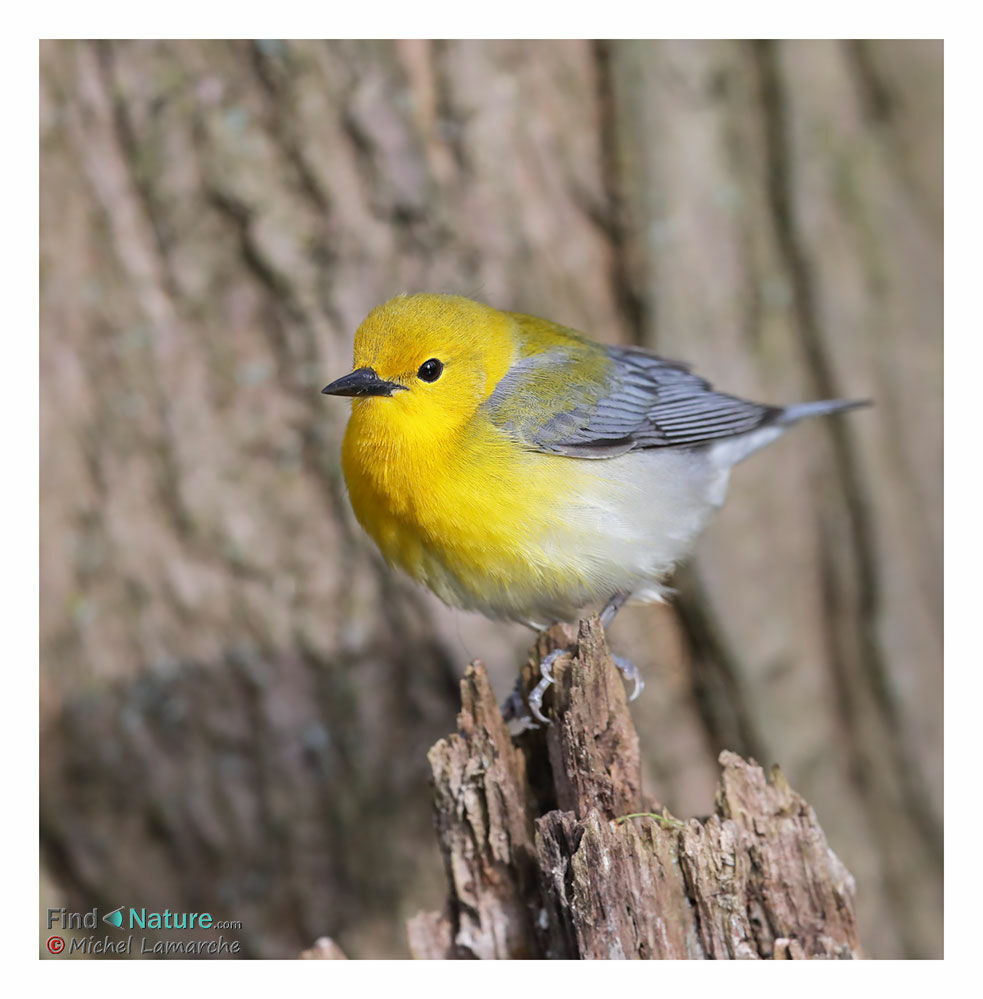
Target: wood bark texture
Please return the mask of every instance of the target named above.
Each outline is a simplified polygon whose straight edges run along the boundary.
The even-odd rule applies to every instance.
[[[777,766],[768,780],[759,766],[725,750],[718,759],[722,770],[711,817],[683,822],[665,814],[642,792],[639,745],[621,678],[611,658],[597,618],[583,622],[574,640],[557,628],[534,652],[569,648],[554,667],[552,725],[513,741],[499,711],[483,665],[473,663],[461,684],[462,704],[457,733],[435,745],[429,755],[433,776],[435,818],[450,889],[444,912],[418,914],[407,926],[412,954],[421,958],[689,959],[716,958],[853,958],[861,956],[856,924],[854,879],[830,848],[811,807],[792,789]],[[526,694],[539,678],[536,669],[526,669]]]
[[[339,463],[348,406],[318,390],[350,369],[353,332],[370,309],[399,291],[452,291],[566,324],[605,342],[642,345],[692,366],[721,389],[771,404],[829,396],[873,398],[873,408],[797,427],[734,471],[729,499],[680,573],[670,605],[624,608],[608,639],[640,668],[648,687],[633,709],[644,779],[679,814],[709,813],[724,748],[782,768],[820,815],[829,841],[857,879],[859,933],[872,957],[939,957],[942,921],[941,223],[942,44],[933,42],[246,41],[44,41],[40,50],[41,254],[41,841],[49,904],[114,908],[120,899],[241,921],[244,955],[288,957],[329,936],[351,958],[407,955],[405,920],[420,907],[438,908],[444,881],[430,826],[427,750],[451,726],[462,663],[481,658],[501,698],[529,641],[526,629],[452,612],[387,568],[353,519]]]

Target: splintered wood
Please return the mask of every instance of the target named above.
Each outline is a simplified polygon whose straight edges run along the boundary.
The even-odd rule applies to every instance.
[[[642,793],[638,742],[620,676],[612,663],[600,624],[594,619],[582,623],[578,635],[558,626],[540,641],[522,675],[526,694],[538,679],[537,659],[556,647],[569,650],[554,663],[555,683],[546,698],[553,725],[511,737],[481,664],[472,664],[461,683],[462,703],[457,732],[430,749],[436,826],[450,888],[444,912],[419,914],[408,924],[410,951],[418,958],[552,958],[563,959],[654,958],[852,958],[862,956],[856,926],[853,878],[829,847],[811,807],[789,785],[777,767],[768,779],[757,764],[726,751],[718,757],[722,769],[713,816],[682,822],[667,815]]]

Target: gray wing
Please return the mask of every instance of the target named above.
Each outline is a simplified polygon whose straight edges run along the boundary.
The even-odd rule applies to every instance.
[[[587,387],[570,378],[570,391],[561,394],[557,411],[547,419],[504,420],[501,424],[537,450],[587,458],[607,458],[635,449],[674,447],[695,447],[750,432],[779,419],[784,411],[779,407],[764,406],[714,391],[708,382],[691,373],[686,366],[664,360],[640,350],[607,347],[606,352],[611,363],[601,383]],[[536,383],[548,377],[554,386],[563,363],[548,372],[549,354],[521,362],[502,382],[503,394],[535,390]],[[494,420],[497,390],[488,402]]]

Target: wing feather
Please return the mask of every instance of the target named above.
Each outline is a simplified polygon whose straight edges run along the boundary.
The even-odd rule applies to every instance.
[[[684,366],[635,348],[599,348],[606,355],[601,359],[558,350],[520,359],[504,378],[485,405],[492,420],[536,450],[592,458],[610,457],[633,449],[696,447],[750,432],[778,419],[783,411],[780,407],[765,406],[712,390],[711,385]],[[529,400],[550,400],[549,406],[529,406]]]

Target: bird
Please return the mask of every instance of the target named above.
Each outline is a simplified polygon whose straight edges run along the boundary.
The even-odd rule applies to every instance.
[[[760,404],[718,391],[686,365],[636,347],[605,345],[563,325],[448,293],[400,294],[372,310],[354,333],[353,370],[322,388],[323,394],[352,397],[351,413],[342,444],[341,464],[354,514],[389,564],[401,569],[449,605],[540,628],[577,617],[585,608],[600,607],[604,627],[626,601],[664,601],[670,592],[666,577],[690,552],[712,513],[724,502],[732,467],[806,417],[830,415],[868,404],[868,400],[831,399],[785,406]],[[552,663],[544,662],[533,714],[547,722],[539,708]]]

